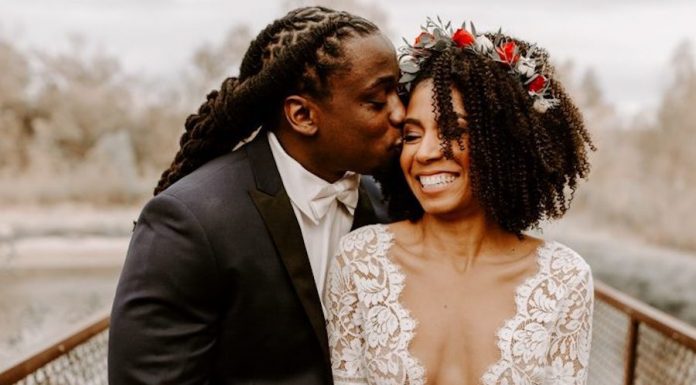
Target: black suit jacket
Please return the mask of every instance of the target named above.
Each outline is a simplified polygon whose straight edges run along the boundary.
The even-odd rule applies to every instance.
[[[113,385],[146,384],[288,384],[307,385],[332,383],[325,321],[300,229],[271,153],[266,135],[261,134],[242,149],[213,160],[179,181],[147,203],[137,222],[117,289],[111,317],[108,364],[109,382]],[[353,228],[378,222],[366,190],[361,187]]]

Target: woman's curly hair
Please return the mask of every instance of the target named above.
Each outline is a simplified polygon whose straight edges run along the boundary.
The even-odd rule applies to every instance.
[[[305,93],[317,97],[329,96],[328,82],[329,76],[338,70],[348,67],[342,48],[342,42],[351,37],[366,36],[379,31],[375,25],[363,18],[351,14],[322,7],[305,7],[294,10],[270,24],[252,41],[241,63],[239,77],[231,77],[224,80],[219,90],[210,92],[196,114],[189,115],[185,123],[185,131],[180,139],[180,147],[170,167],[164,171],[154,191],[155,195],[210,160],[229,152],[242,140],[264,123],[272,122],[283,99],[292,93]]]
[[[433,106],[439,128],[443,155],[451,159],[453,155],[452,144],[464,148],[463,134],[467,134],[472,192],[488,216],[505,230],[520,236],[523,231],[537,226],[541,220],[560,218],[567,210],[575,192],[579,178],[586,178],[589,172],[588,149],[595,150],[580,113],[559,82],[551,76],[550,83],[552,93],[560,103],[543,113],[533,109],[533,101],[524,86],[506,65],[469,50],[453,46],[435,53],[423,63],[411,89],[426,79],[432,79],[434,85]],[[389,215],[395,220],[408,219],[414,222],[423,216],[423,210],[408,186],[401,170],[395,165],[391,172],[377,176],[388,204]],[[467,123],[465,128],[459,127],[452,103],[451,89],[452,85],[462,94]],[[507,41],[514,41],[523,53],[530,49],[530,44],[507,36]],[[548,62],[548,55],[544,53],[544,59]]]

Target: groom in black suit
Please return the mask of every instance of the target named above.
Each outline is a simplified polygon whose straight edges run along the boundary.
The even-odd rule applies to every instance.
[[[364,184],[356,173],[369,174],[390,163],[398,151],[399,129],[405,111],[395,91],[399,75],[394,48],[372,23],[356,16],[319,7],[297,9],[271,24],[252,42],[241,65],[239,78],[228,78],[187,121],[179,152],[155,191],[156,196],[143,209],[133,235],[113,305],[109,345],[109,381],[112,385],[141,384],[332,384],[332,378],[320,289],[339,237],[351,229],[378,221]],[[241,142],[259,127],[257,136],[246,143]]]

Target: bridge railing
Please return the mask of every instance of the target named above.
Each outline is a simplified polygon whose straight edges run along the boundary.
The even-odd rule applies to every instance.
[[[109,315],[107,311],[99,314],[83,323],[78,325],[63,337],[51,342],[45,347],[19,360],[4,371],[0,373],[0,385],[107,385],[107,358]]]
[[[593,336],[588,385],[696,385],[696,328],[680,321],[596,280],[595,285],[595,307],[593,325]],[[22,359],[0,374],[0,385],[96,385],[107,384],[107,353],[109,320],[108,313],[102,313],[82,325],[78,325],[73,332],[26,358]]]
[[[593,336],[588,385],[696,385],[696,329],[685,323],[600,282],[595,281],[595,310],[593,322]]]

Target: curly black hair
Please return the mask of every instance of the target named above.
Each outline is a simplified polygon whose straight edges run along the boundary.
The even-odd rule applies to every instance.
[[[185,130],[180,140],[180,147],[170,167],[164,171],[154,191],[155,196],[186,175],[212,159],[227,153],[262,124],[267,128],[277,123],[282,100],[287,96],[296,93],[305,93],[318,98],[329,96],[328,80],[331,74],[349,67],[342,49],[342,42],[351,37],[370,35],[378,31],[377,26],[363,18],[345,12],[332,10],[324,7],[303,7],[292,11],[267,26],[251,43],[241,63],[239,77],[231,77],[224,80],[219,90],[210,92],[196,114],[189,115],[185,123]]]
[[[472,191],[488,217],[507,231],[521,236],[522,231],[539,226],[540,220],[561,218],[568,209],[580,178],[586,178],[589,172],[588,151],[595,149],[579,111],[558,81],[552,76],[553,68],[548,64],[544,72],[549,75],[552,94],[560,103],[543,113],[533,109],[533,101],[522,83],[510,71],[510,67],[467,49],[452,46],[441,51],[436,52],[423,63],[411,89],[426,79],[432,79],[434,85],[433,106],[439,129],[443,154],[449,159],[453,158],[452,144],[464,148],[463,135],[467,134]],[[423,216],[424,211],[408,186],[400,168],[395,163],[390,172],[376,176],[381,185],[391,219],[416,221]],[[467,124],[464,128],[457,124],[457,116],[453,110],[451,90],[452,85],[460,92],[463,98]],[[522,54],[532,47],[529,43],[506,36],[505,41],[514,41]],[[543,50],[544,62],[548,62],[548,54]]]

